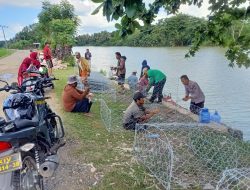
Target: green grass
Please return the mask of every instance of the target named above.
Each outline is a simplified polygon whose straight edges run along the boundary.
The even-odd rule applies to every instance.
[[[13,51],[12,50],[0,48],[0,58],[1,58],[5,57],[13,53]]]
[[[100,120],[99,102],[94,102],[91,111],[95,117],[91,118],[84,117],[83,114],[71,113],[63,112],[62,114],[68,139],[77,139],[81,145],[78,150],[74,150],[74,156],[81,158],[88,163],[93,163],[99,172],[103,172],[104,176],[102,180],[94,189],[110,190],[111,189],[121,190],[130,189],[143,190],[149,187],[148,189],[158,189],[154,184],[157,183],[153,177],[149,176],[145,168],[138,164],[133,158],[132,152],[127,150],[133,148],[134,133],[130,131],[123,131],[120,133],[108,133]],[[57,98],[61,102],[61,95],[67,80],[67,77],[73,73],[73,68],[69,68],[66,70],[59,70],[55,72],[56,77],[61,80],[56,81],[55,88]],[[116,107],[115,103],[113,106]]]

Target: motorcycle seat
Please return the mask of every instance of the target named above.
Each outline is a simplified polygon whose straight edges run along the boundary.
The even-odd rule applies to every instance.
[[[32,118],[32,120],[26,119],[17,119],[14,121],[16,128],[17,129],[21,129],[29,127],[34,127],[38,126],[39,122],[37,117],[33,117],[35,118]]]

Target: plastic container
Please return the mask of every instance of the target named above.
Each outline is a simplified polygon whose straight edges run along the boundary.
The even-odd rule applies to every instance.
[[[215,111],[214,114],[212,114],[210,118],[211,120],[212,121],[217,123],[221,123],[221,117],[217,111]]]
[[[199,122],[202,123],[210,123],[210,113],[208,108],[202,108],[199,114]]]
[[[158,134],[148,134],[147,137],[150,138],[159,138],[161,136]]]

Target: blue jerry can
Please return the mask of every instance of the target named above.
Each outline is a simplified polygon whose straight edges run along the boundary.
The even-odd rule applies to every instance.
[[[210,121],[210,113],[208,108],[202,108],[199,114],[199,122],[202,123],[209,123]]]

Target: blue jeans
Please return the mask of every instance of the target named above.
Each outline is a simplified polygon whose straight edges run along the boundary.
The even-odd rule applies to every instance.
[[[92,105],[92,102],[89,102],[89,99],[86,99],[86,98],[82,100],[77,102],[73,110],[71,111],[74,112],[80,112],[89,113],[90,109]]]

